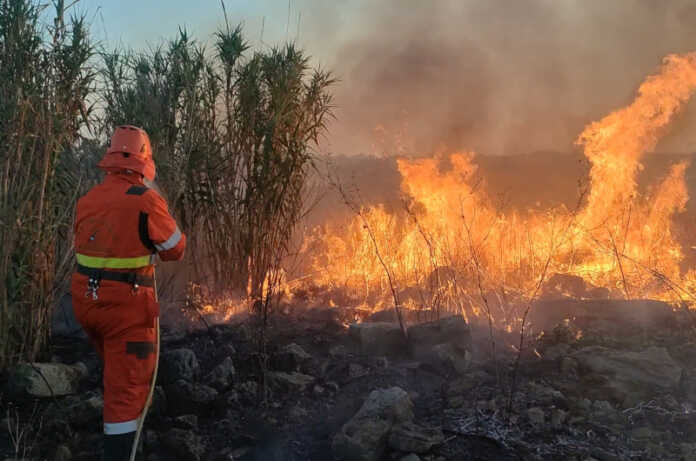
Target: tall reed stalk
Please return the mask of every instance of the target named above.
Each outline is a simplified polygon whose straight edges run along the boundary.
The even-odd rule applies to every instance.
[[[287,254],[292,235],[304,209],[304,195],[307,175],[313,159],[312,148],[325,128],[325,121],[331,114],[331,95],[328,90],[334,81],[328,72],[310,69],[307,56],[293,45],[249,53],[249,47],[243,38],[241,28],[227,26],[215,35],[214,48],[210,51],[192,39],[186,31],[180,30],[177,38],[145,54],[118,51],[104,55],[104,74],[105,127],[128,122],[144,127],[151,136],[158,172],[158,183],[168,196],[170,205],[190,238],[189,258],[198,278],[214,292],[234,290],[244,292],[250,298],[260,300],[279,255]]]
[[[72,152],[79,144],[81,131],[88,117],[87,101],[92,89],[93,73],[88,64],[92,51],[84,19],[74,17],[65,23],[65,6],[63,0],[55,0],[55,18],[52,25],[44,26],[39,22],[43,7],[36,0],[0,0],[0,369],[19,360],[35,360],[45,346],[49,331],[49,313],[60,276],[71,264],[69,238],[76,184],[80,181],[75,170],[70,167]]]

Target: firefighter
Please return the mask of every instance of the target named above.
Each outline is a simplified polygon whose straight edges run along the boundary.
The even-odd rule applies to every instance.
[[[140,418],[144,414],[157,359],[157,331],[159,310],[154,285],[154,256],[166,261],[182,259],[187,240],[169,213],[165,200],[154,190],[145,185],[144,179],[152,181],[156,175],[149,138],[145,130],[132,126],[119,126],[115,130],[106,153],[97,166],[106,172],[105,178],[78,201],[75,220],[75,244],[77,271],[72,275],[71,289],[76,317],[83,327],[104,364],[103,384],[104,388],[104,461],[128,461]]]

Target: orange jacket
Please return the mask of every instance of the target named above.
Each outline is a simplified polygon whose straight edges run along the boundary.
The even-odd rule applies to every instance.
[[[75,222],[75,249],[78,264],[91,268],[124,271],[150,272],[155,252],[165,261],[178,260],[183,257],[187,239],[169,213],[167,204],[155,190],[145,187],[139,174],[107,174],[103,182],[93,188],[78,201]]]

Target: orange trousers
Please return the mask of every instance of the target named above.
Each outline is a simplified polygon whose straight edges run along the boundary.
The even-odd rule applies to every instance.
[[[93,299],[92,293],[88,291],[88,277],[78,273],[72,275],[71,288],[75,315],[87,334],[103,361],[104,408],[103,413],[105,434],[122,434],[135,431],[137,427],[137,421],[146,403],[156,359],[156,334],[153,321],[159,314],[159,308],[152,288],[140,286],[135,290],[127,283],[106,280],[102,280],[96,293],[98,299]]]

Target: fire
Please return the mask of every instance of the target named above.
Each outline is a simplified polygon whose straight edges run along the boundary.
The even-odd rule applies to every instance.
[[[470,315],[497,305],[496,316],[507,315],[505,306],[533,298],[554,273],[582,278],[589,287],[605,287],[596,295],[631,298],[654,298],[675,301],[688,299],[696,281],[693,270],[684,274],[680,267],[684,254],[673,233],[673,217],[684,210],[688,197],[684,176],[688,163],[674,164],[668,174],[646,194],[638,191],[636,178],[644,155],[653,150],[671,122],[696,89],[696,53],[666,56],[659,72],[643,81],[632,104],[588,125],[577,140],[590,164],[589,183],[576,208],[558,207],[540,212],[524,210],[506,211],[497,208],[485,192],[485,184],[478,180],[474,153],[462,152],[425,158],[397,160],[404,202],[401,210],[391,211],[382,206],[364,207],[347,223],[322,226],[311,235],[312,247],[322,249],[314,255],[315,282],[320,285],[345,290],[353,299],[373,305],[386,301],[393,285],[400,303],[465,312]]]

